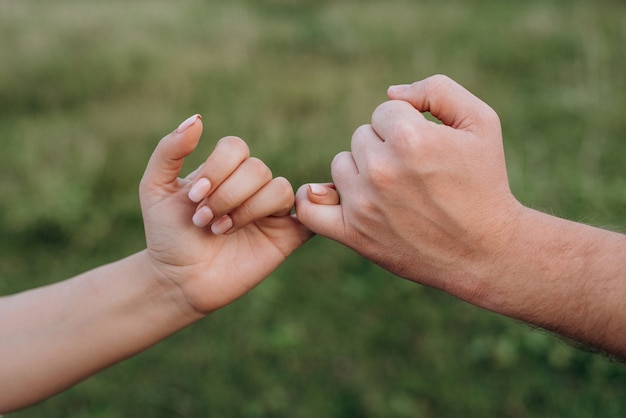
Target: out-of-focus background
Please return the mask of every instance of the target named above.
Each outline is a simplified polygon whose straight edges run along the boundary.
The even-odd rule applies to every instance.
[[[387,85],[411,82],[439,72],[451,76],[495,108],[502,120],[511,188],[522,203],[576,221],[622,230],[626,221],[626,5],[623,1],[535,0],[516,2],[489,0],[434,2],[407,0],[324,0],[136,1],[22,0],[0,2],[0,295],[51,283],[143,248],[143,231],[137,196],[138,182],[155,143],[192,113],[202,113],[205,126],[203,142],[186,167],[190,170],[207,156],[217,139],[230,133],[247,139],[253,153],[296,186],[308,181],[329,181],[329,163],[336,153],[349,148],[351,134],[385,98]],[[478,309],[439,292],[395,278],[341,246],[318,237],[299,250],[267,280],[242,299],[132,359],[115,366],[41,404],[11,415],[17,417],[224,417],[536,417],[605,417],[626,415],[626,366],[568,345],[552,335]]]

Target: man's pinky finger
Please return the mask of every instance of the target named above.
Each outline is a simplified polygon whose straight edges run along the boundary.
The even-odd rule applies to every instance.
[[[305,184],[299,188],[296,194],[296,214],[298,221],[314,233],[321,235],[340,242],[344,242],[345,228],[343,220],[343,209],[341,205],[329,203],[329,200],[319,204],[319,199],[312,200],[308,197],[311,192],[311,185]],[[329,194],[325,199],[330,195],[330,199],[334,196]]]
[[[340,202],[340,197],[338,193],[334,184],[330,183],[312,183],[308,185],[307,194],[308,200],[312,203],[323,205],[338,205]]]

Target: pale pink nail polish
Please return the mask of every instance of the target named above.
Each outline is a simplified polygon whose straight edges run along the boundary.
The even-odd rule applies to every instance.
[[[194,114],[196,115],[191,116],[181,123],[176,130],[177,133],[181,133],[183,132],[194,124],[199,119],[202,117],[198,114]]]
[[[194,202],[197,203],[204,199],[210,190],[211,186],[210,181],[206,178],[199,178],[193,185],[190,190],[188,194],[189,199]]]
[[[219,219],[211,225],[212,232],[216,235],[221,235],[229,231],[233,226],[233,220],[227,215],[225,215]]]
[[[205,206],[196,211],[192,218],[192,222],[199,227],[203,227],[207,225],[214,217],[213,213],[208,206]]]
[[[309,187],[312,194],[319,196],[324,196],[328,195],[328,191],[324,186],[317,184],[309,184]]]

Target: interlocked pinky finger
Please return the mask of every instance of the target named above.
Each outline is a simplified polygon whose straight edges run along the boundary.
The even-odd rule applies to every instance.
[[[278,177],[273,179],[247,200],[228,215],[231,218],[233,226],[225,233],[231,233],[246,226],[251,223],[267,217],[273,216],[277,217],[290,215],[292,209],[294,204],[294,194],[293,189],[288,180],[282,177]]]

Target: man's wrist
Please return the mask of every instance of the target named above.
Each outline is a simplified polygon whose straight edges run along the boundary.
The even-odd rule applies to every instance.
[[[626,321],[614,313],[620,311],[626,288],[623,284],[623,273],[626,269],[626,260],[622,254],[626,245],[626,236],[553,216],[530,209],[524,209],[509,248],[498,256],[493,269],[481,282],[475,299],[469,301],[486,309],[538,326],[579,341],[614,352],[625,349],[615,346],[614,336],[623,334],[626,330]]]

